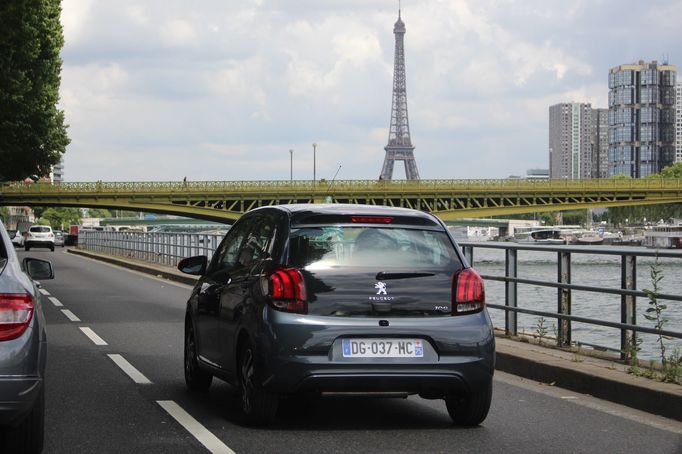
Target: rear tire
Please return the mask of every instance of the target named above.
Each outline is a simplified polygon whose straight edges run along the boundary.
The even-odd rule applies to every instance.
[[[197,358],[196,340],[192,323],[188,320],[186,323],[185,334],[184,357],[184,372],[186,385],[189,390],[194,391],[207,391],[211,385],[213,376],[209,373],[200,369]]]
[[[491,404],[492,394],[492,380],[483,391],[473,392],[459,396],[454,396],[446,397],[445,401],[448,412],[451,418],[455,424],[467,426],[473,426],[478,425],[486,419]]]
[[[52,246],[50,248],[51,252],[54,252],[55,248],[56,247]]]
[[[258,375],[256,368],[256,359],[253,347],[249,343],[245,343],[241,349],[239,355],[239,363],[240,397],[241,409],[245,422],[250,425],[266,425],[270,423],[274,420],[278,406],[279,400],[277,394],[269,392],[262,387],[257,379]]]
[[[30,246],[26,245],[24,247],[25,251],[30,251]]]
[[[32,410],[20,425],[12,429],[8,429],[4,435],[4,446],[0,444],[0,452],[6,452],[36,454],[41,453],[43,449],[44,435],[44,421],[45,409],[44,388],[42,388]]]

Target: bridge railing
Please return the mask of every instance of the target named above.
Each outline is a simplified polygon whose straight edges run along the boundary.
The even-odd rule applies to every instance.
[[[460,190],[465,191],[481,190],[486,192],[498,189],[536,192],[542,190],[564,191],[615,190],[662,189],[673,190],[682,188],[682,179],[653,179],[605,179],[583,180],[527,180],[505,179],[470,179],[450,180],[446,179],[424,180],[393,180],[389,181],[375,180],[317,180],[314,184],[311,180],[237,181],[186,181],[130,182],[68,182],[55,184],[43,183],[27,184],[22,182],[0,183],[0,194],[5,193],[128,193],[237,192],[252,193],[277,191],[321,193],[339,191],[415,191],[419,192]]]
[[[670,301],[675,318],[660,330],[637,323],[637,298],[648,298],[650,294],[637,288],[637,259],[676,259],[676,272],[682,264],[682,251],[654,250],[644,250],[640,248],[613,248],[582,246],[560,246],[486,242],[460,242],[460,246],[471,265],[477,267],[475,249],[500,249],[504,255],[504,275],[481,274],[484,280],[504,283],[504,304],[486,302],[489,308],[505,311],[504,328],[507,335],[519,335],[518,314],[525,314],[557,320],[556,341],[559,346],[568,346],[574,343],[572,322],[618,329],[620,333],[620,347],[618,351],[622,360],[626,359],[638,345],[637,333],[646,333],[682,340],[682,294],[656,294],[659,301]],[[620,271],[620,288],[574,283],[572,270],[576,255],[607,256],[618,258]],[[598,318],[579,316],[573,313],[573,297],[576,292],[588,292],[620,296],[620,322]],[[557,279],[552,281],[519,277],[519,251],[531,251],[554,254]],[[556,310],[551,312],[520,306],[519,285],[556,289]],[[593,273],[604,273],[603,267],[593,265]],[[581,344],[607,350],[603,345],[592,345],[586,342]],[[679,274],[674,274],[668,279],[679,280]],[[602,281],[613,281],[609,276],[603,276]]]

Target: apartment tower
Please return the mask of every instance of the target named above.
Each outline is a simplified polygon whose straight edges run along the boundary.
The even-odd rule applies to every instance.
[[[592,178],[592,170],[593,166],[591,152],[592,132],[592,111],[590,103],[561,103],[549,107],[549,145],[550,179],[581,179]]]
[[[621,174],[637,178],[660,172],[663,168],[672,164],[675,159],[675,98],[676,66],[665,63],[639,61],[638,63],[617,66],[609,70],[608,157],[608,176]]]

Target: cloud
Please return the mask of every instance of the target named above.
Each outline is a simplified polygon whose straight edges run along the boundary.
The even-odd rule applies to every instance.
[[[390,118],[396,3],[388,0],[286,0],[207,0],[190,5],[179,0],[119,1],[63,0],[64,41],[61,98],[72,141],[66,153],[66,180],[205,179],[287,179],[289,175],[289,149],[294,149],[294,177],[312,177],[312,142],[318,142],[318,175],[330,179],[341,164],[340,178],[376,178],[382,165]],[[406,24],[405,48],[409,118],[421,178],[502,178],[535,167],[547,167],[547,107],[562,101],[585,101],[605,108],[608,89],[606,85],[608,67],[641,59],[660,59],[661,52],[668,52],[674,64],[682,49],[676,37],[681,5],[675,1],[638,2],[613,0],[560,2],[496,0],[404,0],[401,15]]]

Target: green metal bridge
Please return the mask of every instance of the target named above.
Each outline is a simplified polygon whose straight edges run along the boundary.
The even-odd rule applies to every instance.
[[[434,213],[444,220],[550,211],[558,211],[589,208],[670,203],[682,203],[682,179],[601,179],[597,180],[547,180],[543,181],[511,180],[399,180],[387,181],[367,180],[323,181],[237,181],[209,182],[100,182],[49,184],[0,183],[0,206],[45,206],[96,207],[171,214],[216,221],[234,220],[251,209],[262,206],[289,203],[320,203],[324,202],[381,205],[412,208]]]

